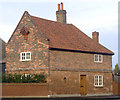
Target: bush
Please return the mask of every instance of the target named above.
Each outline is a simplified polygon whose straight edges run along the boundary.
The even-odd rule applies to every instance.
[[[118,65],[119,64],[116,64],[114,70],[114,74],[119,75],[120,75],[120,69]]]
[[[33,75],[29,74],[25,74],[21,75],[22,74],[18,74],[14,73],[16,74],[8,74],[4,75],[6,74],[2,75],[2,83],[41,83],[39,82],[45,83],[46,81],[46,76],[43,74],[31,74]]]

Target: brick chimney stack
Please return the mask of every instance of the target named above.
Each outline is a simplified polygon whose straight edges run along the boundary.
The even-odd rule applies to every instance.
[[[66,25],[66,10],[63,10],[63,3],[61,1],[61,4],[58,4],[58,11],[56,11],[56,18],[57,22],[65,23]]]
[[[92,33],[92,39],[96,41],[97,42],[99,42],[99,32],[95,32],[97,31],[93,32]]]

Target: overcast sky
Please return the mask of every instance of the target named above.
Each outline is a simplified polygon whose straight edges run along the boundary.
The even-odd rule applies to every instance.
[[[1,38],[6,42],[7,42],[15,29],[17,25],[25,10],[29,12],[31,15],[47,19],[55,21],[56,20],[56,16],[57,4],[63,2],[64,6],[64,8],[67,12],[67,23],[71,23],[73,24],[90,37],[92,36],[92,32],[95,31],[99,32],[99,35],[100,43],[106,47],[114,52],[115,54],[113,57],[113,69],[116,63],[118,63],[118,2],[119,0],[75,0],[1,0],[0,3],[0,38]]]

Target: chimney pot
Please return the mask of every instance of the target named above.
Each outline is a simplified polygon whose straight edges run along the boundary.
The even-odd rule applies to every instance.
[[[60,10],[60,4],[58,4],[58,10]]]
[[[92,33],[92,39],[96,41],[97,42],[99,42],[99,32],[95,32],[97,31],[93,32]]]
[[[61,1],[61,10],[63,10],[63,3]]]

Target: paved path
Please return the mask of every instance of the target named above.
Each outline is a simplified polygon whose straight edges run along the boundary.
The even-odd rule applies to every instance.
[[[0,100],[120,100],[120,94],[119,96],[115,95],[111,96],[97,96],[83,97],[65,97],[51,98],[4,98]]]

